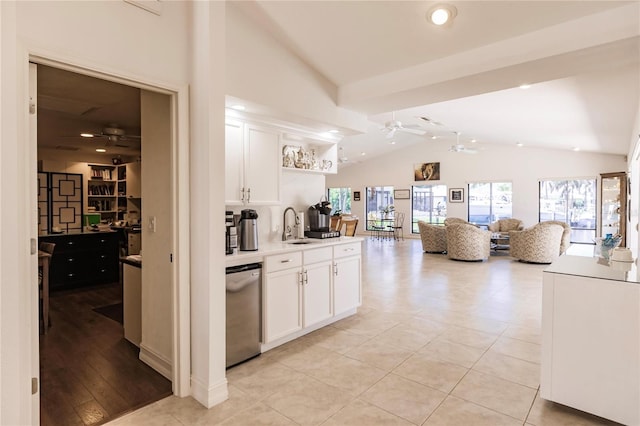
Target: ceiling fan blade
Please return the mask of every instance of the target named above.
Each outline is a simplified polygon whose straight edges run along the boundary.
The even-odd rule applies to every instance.
[[[433,120],[428,117],[424,116],[421,116],[417,118],[419,118],[424,121],[432,125],[438,126],[442,126],[442,123]]]
[[[398,129],[403,132],[410,133],[416,135],[422,136],[426,134],[426,131],[422,130],[415,129],[404,127],[402,127]]]

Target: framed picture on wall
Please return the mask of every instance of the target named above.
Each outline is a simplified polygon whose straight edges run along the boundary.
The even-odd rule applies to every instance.
[[[430,163],[424,163],[414,164],[414,180],[419,181],[440,180],[440,162],[432,162]]]
[[[354,191],[353,194],[353,200],[356,201],[360,201],[360,191]]]
[[[464,189],[462,188],[451,188],[449,191],[449,202],[454,203],[463,203],[464,201]]]
[[[399,190],[394,190],[394,199],[410,199],[410,190],[408,189],[397,189]]]

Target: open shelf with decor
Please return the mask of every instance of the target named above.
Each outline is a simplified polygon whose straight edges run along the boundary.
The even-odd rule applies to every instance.
[[[283,170],[308,173],[331,174],[337,173],[338,158],[337,153],[337,142],[333,141],[305,137],[284,133],[282,139],[282,161],[281,165]]]

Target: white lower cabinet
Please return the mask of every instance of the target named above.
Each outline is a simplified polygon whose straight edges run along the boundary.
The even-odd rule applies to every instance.
[[[302,269],[302,252],[283,254],[265,257],[264,267],[263,304],[263,317],[264,343],[268,343],[288,335],[302,329],[302,287],[301,283],[303,278]]]
[[[334,247],[334,314],[338,315],[361,305],[361,243],[351,243]]]
[[[337,246],[327,246],[278,255],[266,256],[264,261],[263,308],[263,345],[271,348],[339,319],[338,315],[354,309],[361,304],[360,261],[360,243],[351,243]]]
[[[318,249],[310,250],[303,252],[304,261],[303,270],[303,326],[308,327],[327,319],[333,316],[331,280],[332,274],[332,247],[325,247]]]

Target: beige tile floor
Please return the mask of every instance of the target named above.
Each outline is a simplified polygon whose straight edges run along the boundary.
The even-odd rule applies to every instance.
[[[502,252],[481,263],[452,261],[441,255],[423,254],[419,240],[408,239],[400,242],[368,240],[363,244],[363,305],[355,315],[263,354],[257,358],[228,371],[229,400],[208,410],[191,398],[170,397],[113,421],[109,425],[319,425],[329,426],[340,425],[600,425],[613,423],[539,398],[541,283],[544,265],[519,264]]]

